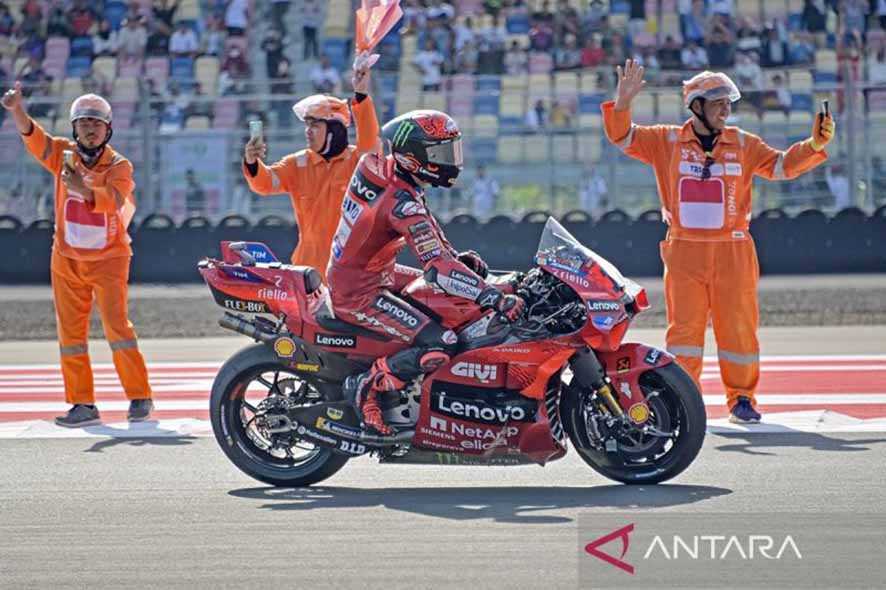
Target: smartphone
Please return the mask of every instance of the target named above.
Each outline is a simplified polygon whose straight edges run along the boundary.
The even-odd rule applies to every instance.
[[[250,139],[254,140],[262,137],[263,133],[263,124],[261,120],[251,120],[249,123],[250,135]]]
[[[64,164],[68,167],[72,169],[74,168],[74,152],[71,150],[63,150],[63,158]]]
[[[828,99],[824,99],[821,103],[821,113],[826,117],[830,115],[829,108],[829,101]]]

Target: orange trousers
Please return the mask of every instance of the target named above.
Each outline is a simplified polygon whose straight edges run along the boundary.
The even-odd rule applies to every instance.
[[[111,348],[115,368],[126,395],[129,400],[150,398],[152,394],[149,384],[144,358],[138,349],[136,334],[128,317],[127,301],[130,258],[126,256],[97,261],[82,261],[60,255],[53,251],[51,263],[51,277],[56,314],[66,401],[70,404],[93,404],[95,400],[94,381],[87,347],[89,322],[94,297],[97,304],[106,338]]]
[[[668,326],[666,336],[667,349],[687,371],[701,389],[700,379],[702,370],[706,325],[711,318],[717,346],[720,370],[730,410],[737,402],[739,396],[747,396],[756,407],[755,393],[759,378],[759,346],[757,335],[759,316],[757,293],[759,267],[754,243],[750,238],[728,241],[697,241],[670,237],[661,243],[661,254],[665,269],[664,282]]]

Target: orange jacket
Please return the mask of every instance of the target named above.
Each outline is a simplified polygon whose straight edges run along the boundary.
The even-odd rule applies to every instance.
[[[653,166],[664,217],[672,237],[699,240],[745,239],[752,211],[752,188],[754,175],[773,180],[792,179],[812,169],[827,159],[827,153],[813,151],[809,140],[795,143],[786,152],[769,147],[760,137],[735,127],[726,127],[714,146],[709,179],[701,179],[707,156],[693,130],[691,120],[681,126],[671,125],[641,126],[632,123],[630,111],[616,111],[612,100],[601,105],[607,138],[627,155]]]
[[[360,102],[353,101],[352,106],[356,121],[357,145],[349,145],[342,153],[328,161],[312,150],[305,149],[285,157],[273,165],[267,166],[260,159],[256,176],[252,177],[243,163],[243,173],[250,188],[261,196],[289,192],[299,229],[299,240],[292,257],[292,264],[312,266],[325,277],[332,239],[339,221],[342,201],[352,175],[361,155],[376,149],[379,133],[379,127],[372,99],[368,96]]]
[[[31,134],[22,136],[26,148],[42,166],[55,176],[55,227],[53,247],[60,255],[79,260],[92,261],[132,255],[131,242],[127,229],[135,210],[133,168],[130,162],[107,145],[95,165],[91,169],[85,166],[76,150],[76,143],[71,140],[51,136],[32,120],[33,130]],[[64,149],[74,151],[75,165],[83,176],[84,184],[93,191],[94,203],[89,204],[79,195],[69,194],[61,179]]]

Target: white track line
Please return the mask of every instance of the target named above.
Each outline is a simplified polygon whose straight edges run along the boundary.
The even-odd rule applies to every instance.
[[[832,404],[864,406],[886,404],[886,393],[865,394],[861,393],[840,393],[838,394],[761,394],[757,396],[757,404],[771,406],[787,405],[816,406]],[[42,412],[63,411],[69,407],[61,398],[59,401],[9,402],[0,402],[0,418],[3,413],[22,412]],[[201,399],[185,399],[155,400],[157,409],[187,411],[208,409],[208,398]],[[97,403],[102,411],[122,411],[128,409],[129,404],[128,400],[110,400]],[[720,407],[725,406],[725,396],[721,395],[703,395],[705,406]]]
[[[212,437],[211,424],[205,420],[182,418],[130,424],[125,421],[84,428],[74,429],[60,427],[47,420],[29,420],[14,422],[0,423],[0,439],[86,438],[126,438]],[[726,435],[784,434],[821,434],[886,432],[886,418],[860,419],[825,410],[801,412],[777,413],[766,414],[764,423],[744,426],[731,424],[725,419],[708,420],[708,430],[709,434]],[[765,439],[757,443],[765,447]]]

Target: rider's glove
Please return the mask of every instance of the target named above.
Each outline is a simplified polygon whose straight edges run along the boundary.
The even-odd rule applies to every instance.
[[[493,287],[486,287],[476,300],[483,308],[490,309],[494,309],[505,317],[508,321],[513,323],[520,318],[525,308],[525,303],[523,299],[515,295],[506,295],[499,291]]]
[[[457,256],[458,261],[462,263],[476,274],[482,278],[486,278],[488,274],[488,266],[482,259],[478,253],[472,250],[468,250],[460,253]]]

